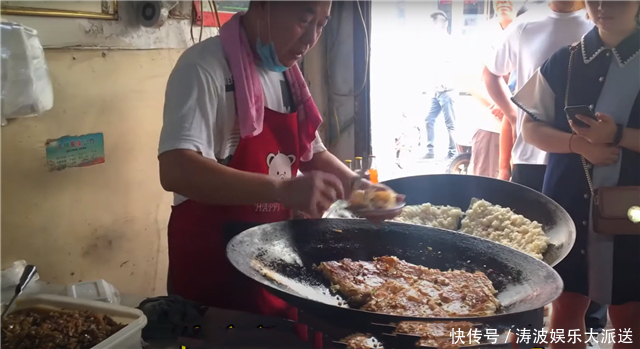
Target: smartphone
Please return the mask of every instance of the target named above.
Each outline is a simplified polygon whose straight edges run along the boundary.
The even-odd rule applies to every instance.
[[[580,105],[576,106],[567,106],[565,109],[567,116],[577,125],[581,127],[587,127],[585,128],[591,127],[577,118],[576,115],[582,115],[597,121],[597,117],[590,107],[586,105]]]

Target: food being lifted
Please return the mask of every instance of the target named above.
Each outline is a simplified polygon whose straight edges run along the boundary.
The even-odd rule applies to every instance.
[[[372,261],[354,261],[350,259],[323,262],[316,268],[331,282],[333,290],[338,292],[346,298],[350,306],[359,307],[363,310],[392,315],[426,317],[446,317],[485,316],[495,314],[501,305],[495,296],[497,292],[485,274],[481,272],[471,273],[459,270],[448,271],[444,272],[439,270],[411,264],[391,256],[377,257]]]
[[[60,348],[71,349],[87,349],[92,348],[126,326],[116,322],[108,316],[87,311],[56,311],[36,309],[26,309],[9,313],[2,322],[2,340],[1,345],[3,349],[56,349]]]
[[[362,190],[355,190],[352,194],[349,204],[349,209],[354,210],[377,210],[392,209],[396,207],[398,203],[397,200],[398,195],[392,190],[388,188],[376,186]]]
[[[413,205],[404,207],[401,214],[393,220],[395,221],[438,228],[452,230],[457,230],[460,220],[463,215],[463,211],[459,207],[433,205],[429,203],[419,205]]]
[[[539,259],[543,259],[543,254],[547,249],[550,243],[550,240],[542,229],[542,225],[537,222],[529,220],[521,215],[515,214],[511,209],[492,204],[484,200],[473,199],[469,208],[466,212],[461,224],[461,232],[491,240],[514,248],[533,256]]]

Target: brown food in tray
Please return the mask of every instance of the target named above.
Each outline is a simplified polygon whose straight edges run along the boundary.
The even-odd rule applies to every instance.
[[[1,345],[3,349],[89,349],[111,336],[127,325],[118,323],[108,316],[87,311],[57,311],[38,309],[25,309],[12,312],[2,321],[2,338]]]
[[[442,271],[411,264],[394,257],[386,256],[376,258],[371,262],[346,259],[321,263],[317,268],[332,283],[332,288],[347,298],[350,305],[361,306],[362,310],[399,316],[442,317],[482,316],[495,314],[500,305],[496,297],[497,292],[485,274],[481,272],[471,273],[459,270]]]

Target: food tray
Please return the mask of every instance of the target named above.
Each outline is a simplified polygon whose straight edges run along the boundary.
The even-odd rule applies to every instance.
[[[147,318],[140,310],[133,308],[97,301],[79,299],[56,295],[40,294],[38,295],[24,295],[19,297],[14,306],[11,312],[24,309],[33,308],[47,310],[85,310],[107,315],[117,322],[127,324],[124,328],[91,349],[142,349],[142,339],[141,334],[143,329],[147,323]]]

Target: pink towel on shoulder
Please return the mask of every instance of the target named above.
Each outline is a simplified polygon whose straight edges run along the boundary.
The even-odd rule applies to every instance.
[[[220,34],[222,46],[233,77],[235,89],[235,98],[239,121],[240,134],[242,138],[252,137],[261,133],[263,128],[264,108],[264,97],[261,82],[254,62],[254,58],[244,31],[241,26],[241,18],[244,12],[236,13],[221,29]],[[312,143],[315,138],[316,131],[322,122],[322,118],[312,98],[299,66],[296,64],[285,71],[285,75],[290,87],[294,103],[297,109],[299,146],[299,153],[302,161],[309,161],[313,156]]]

